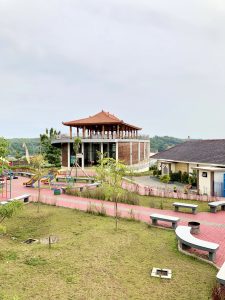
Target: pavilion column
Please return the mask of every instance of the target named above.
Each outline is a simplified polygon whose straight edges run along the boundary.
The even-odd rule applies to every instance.
[[[77,127],[77,137],[79,137],[79,127]]]
[[[139,140],[138,145],[138,162],[140,162],[141,158],[141,145]]]
[[[67,165],[68,169],[70,169],[70,143],[68,143],[67,149],[68,147],[68,152]]]
[[[119,154],[118,156],[119,153],[118,148],[119,148],[118,146],[118,142],[116,142],[116,160],[117,162],[119,158]]]
[[[90,129],[90,139],[92,139],[92,129]]]
[[[107,133],[107,137],[109,140],[109,136],[110,132],[108,128]]]
[[[82,168],[84,171],[84,143],[82,143]]]
[[[103,149],[103,143],[101,143],[101,151],[100,149],[101,154],[101,158],[105,157],[104,156]]]
[[[107,156],[109,159],[109,143],[107,143]]]
[[[85,132],[86,128],[87,127],[83,126],[83,138],[85,138]]]
[[[104,139],[105,128],[103,124],[102,126],[102,131],[101,136],[102,134],[102,139]]]
[[[70,125],[70,139],[72,139],[72,127]]]
[[[117,138],[119,138],[119,125],[117,125]]]

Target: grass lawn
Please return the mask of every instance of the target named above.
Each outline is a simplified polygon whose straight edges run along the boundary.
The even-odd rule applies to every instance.
[[[169,210],[174,210],[174,208],[172,204],[175,202],[179,202],[195,204],[198,205],[198,212],[209,212],[210,210],[207,202],[200,201],[194,200],[179,199],[169,198],[165,198],[150,196],[139,196],[139,205],[153,208],[157,208]],[[182,211],[185,211],[190,212],[190,209],[187,209],[181,208]]]
[[[74,210],[41,205],[41,213],[37,214],[35,204],[27,204],[19,214],[5,223],[8,228],[8,235],[0,238],[0,299],[20,300],[25,299],[68,299],[158,299],[162,300],[193,299],[203,300],[210,299],[211,289],[215,282],[216,271],[212,266],[177,252],[177,244],[174,232],[150,227],[145,224],[126,220],[119,220],[119,231],[115,232],[115,223],[113,218],[96,216]],[[48,249],[47,245],[36,244],[28,245],[21,242],[29,238],[47,237],[50,233],[59,237],[59,242]],[[170,268],[173,272],[173,277],[170,281],[149,277],[152,267]]]

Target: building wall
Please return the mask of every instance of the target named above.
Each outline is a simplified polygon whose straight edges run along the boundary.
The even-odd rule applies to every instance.
[[[118,145],[118,159],[128,165],[130,164],[130,143],[128,142],[119,142]]]
[[[175,172],[177,172],[181,171],[182,173],[187,172],[188,172],[188,163],[176,163],[175,168]]]
[[[199,192],[200,194],[204,194],[211,195],[211,172],[209,171],[199,170]],[[203,173],[207,173],[207,177],[205,177],[204,178]]]
[[[64,167],[68,167],[68,144],[62,144],[62,149],[61,147],[62,151],[62,166]]]
[[[138,142],[133,142],[132,145],[132,164],[137,164],[139,162],[138,159]]]
[[[145,149],[145,145],[142,141],[140,144],[140,161],[143,161],[144,159],[144,157],[145,153],[144,155]]]

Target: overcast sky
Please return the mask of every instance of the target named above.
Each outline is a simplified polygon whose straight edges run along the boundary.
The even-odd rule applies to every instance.
[[[151,135],[168,135],[186,138],[189,134],[192,138],[225,138],[225,0],[74,0],[0,0],[0,136],[11,137],[37,137],[49,126],[67,132],[68,128],[63,128],[60,122],[82,118],[94,114],[103,109],[116,115],[125,121],[143,128],[143,133]]]

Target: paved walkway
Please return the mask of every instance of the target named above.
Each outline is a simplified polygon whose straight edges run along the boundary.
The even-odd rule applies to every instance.
[[[181,219],[180,224],[185,226],[190,221],[196,221],[201,223],[200,233],[198,237],[205,240],[218,243],[220,246],[216,256],[216,264],[220,267],[225,260],[225,211],[216,212],[216,214],[204,212],[195,215],[188,213],[175,212],[171,210],[163,210],[139,206],[136,206],[124,204],[118,204],[118,210],[121,217],[134,217],[139,220],[150,224],[150,214],[155,213],[159,213],[167,215],[176,216]],[[46,188],[41,190],[42,202],[44,203],[64,207],[82,210],[85,211],[91,206],[99,209],[103,206],[106,211],[107,215],[114,216],[114,203],[110,202],[64,195],[54,196],[52,191]],[[12,197],[15,197],[27,193],[32,194],[32,201],[37,201],[37,190],[32,188],[27,188],[23,186],[23,182],[27,180],[26,178],[19,178],[18,180],[14,180],[12,185],[13,189]],[[168,222],[162,225],[168,226]]]

